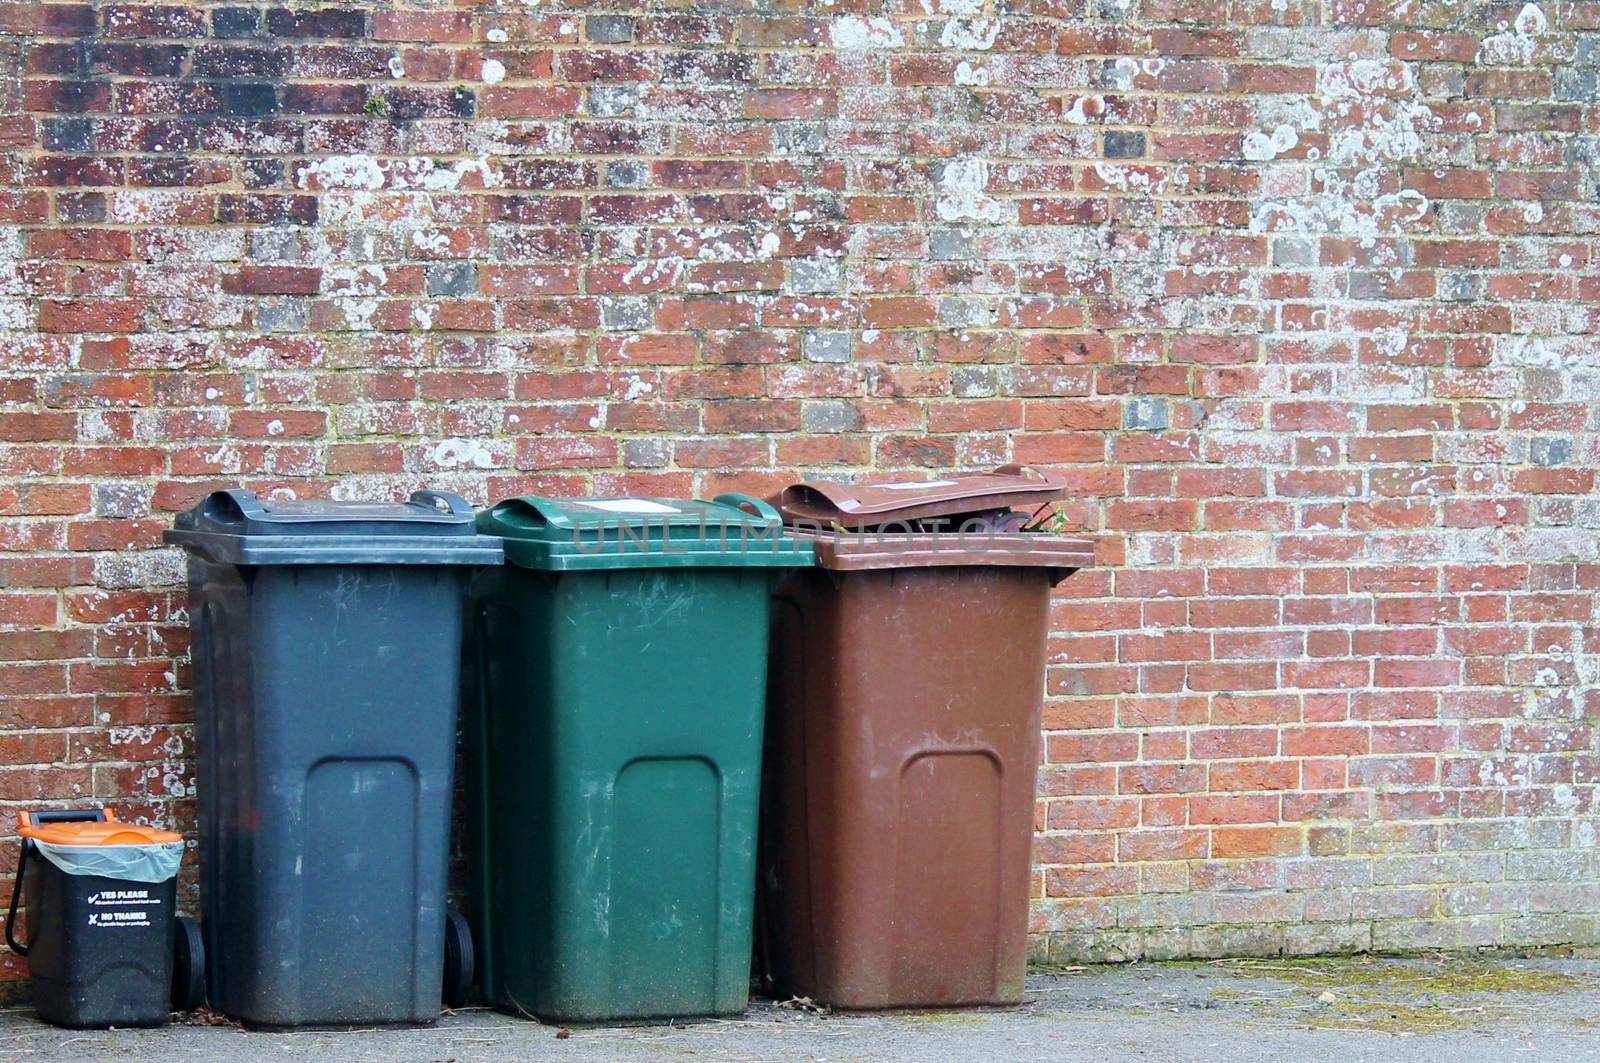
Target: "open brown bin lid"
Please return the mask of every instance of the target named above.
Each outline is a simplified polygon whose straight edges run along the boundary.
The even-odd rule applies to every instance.
[[[812,544],[817,566],[834,571],[860,571],[911,568],[973,566],[1046,568],[1054,583],[1093,562],[1094,544],[1092,539],[1032,532],[1000,531],[967,524],[959,518],[979,513],[1017,509],[1032,511],[1066,495],[1066,480],[1061,474],[1020,465],[1008,465],[987,473],[957,475],[926,481],[792,484],[771,499],[782,515],[792,537]],[[912,522],[944,517],[953,518],[945,530],[912,530]]]
[[[1093,563],[1094,543],[1091,539],[1034,533],[1005,533],[988,531],[911,533],[845,532],[814,530],[791,530],[790,536],[813,545],[816,566],[833,571],[869,571],[890,569],[969,566],[1045,568],[1051,570],[1052,584]]]
[[[858,528],[887,523],[992,510],[1022,509],[1033,510],[1066,495],[1066,480],[1061,474],[1020,465],[1007,465],[988,473],[954,475],[927,481],[906,482],[882,481],[847,484],[824,482],[795,483],[783,489],[771,500],[787,523],[813,522],[824,527],[834,524]]]

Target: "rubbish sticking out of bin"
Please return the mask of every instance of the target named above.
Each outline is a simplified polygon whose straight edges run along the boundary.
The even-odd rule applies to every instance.
[[[208,997],[212,1008],[254,1025],[275,1027],[423,1023],[437,1018],[445,984],[461,985],[462,971],[446,972],[446,934],[463,928],[446,914],[446,878],[464,598],[472,567],[501,563],[500,541],[476,534],[471,507],[457,495],[419,490],[406,502],[262,501],[246,490],[212,492],[165,534],[189,553],[190,611],[196,726],[202,916]],[[448,956],[471,956],[457,941]]]
[[[1030,870],[1050,589],[1092,559],[1092,541],[1010,529],[1027,521],[1009,518],[1013,504],[1037,510],[1066,491],[1060,477],[1012,465],[997,472],[918,483],[792,486],[776,498],[795,535],[813,545],[818,566],[788,574],[775,591],[762,852],[763,952],[776,993],[849,1009],[1005,1004],[1020,1000],[1025,972]]]
[[[712,502],[659,499],[509,499],[480,514],[479,530],[504,538],[508,564],[477,576],[469,604],[469,672],[476,684],[465,700],[473,901],[486,998],[501,1010],[565,1023],[734,1014],[747,1005],[770,593],[775,572],[811,564],[811,550],[784,536],[776,510],[748,496],[724,495]]]
[[[176,833],[117,822],[111,814],[97,809],[19,811],[20,855],[5,929],[8,946],[29,959],[34,1007],[41,1020],[68,1028],[149,1027],[169,1021],[176,877],[185,844]],[[19,900],[25,899],[26,942],[19,941],[16,930]]]

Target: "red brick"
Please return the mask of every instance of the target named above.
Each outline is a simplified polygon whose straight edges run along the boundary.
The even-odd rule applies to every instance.
[[[471,41],[472,37],[471,14],[465,11],[402,11],[378,10],[373,13],[373,38],[378,41],[413,41],[438,43]]]
[[[175,511],[223,484],[302,498],[447,486],[481,503],[511,492],[772,493],[791,480],[1041,464],[1066,479],[1059,527],[1096,539],[1096,566],[1064,581],[1051,604],[1033,927],[1052,956],[1101,955],[1109,928],[1135,946],[1233,939],[1199,929],[1202,917],[1283,943],[1433,916],[1429,889],[1372,885],[1375,860],[1442,849],[1472,861],[1516,850],[1565,859],[1600,771],[1591,727],[1600,699],[1582,685],[1600,567],[1587,562],[1597,446],[1581,363],[1599,290],[1581,171],[1561,148],[1591,118],[1561,71],[1600,14],[1578,5],[1521,66],[1479,59],[1485,33],[1379,3],[1337,2],[1332,16],[1379,43],[1353,61],[1316,20],[1276,19],[1300,59],[1242,62],[1260,14],[1168,0],[1109,23],[1045,4],[996,16],[985,86],[957,85],[964,54],[890,11],[908,47],[838,50],[827,13],[635,13],[626,42],[608,43],[584,15],[371,5],[265,10],[259,38],[210,39],[205,10],[154,3],[0,5],[0,30],[22,62],[16,109],[0,121],[6,356],[0,391],[0,661],[1,752],[13,801],[89,793],[187,825],[192,811],[141,772],[189,719],[182,590],[150,552]],[[1523,901],[1549,884],[1518,882],[1475,896],[1474,918],[1498,944],[1524,945]],[[1359,136],[1416,102],[1431,115],[1401,152],[1374,152]],[[1089,93],[1068,67],[1159,54]],[[440,440],[482,440],[492,467],[438,466]],[[1267,112],[1287,116],[1297,140],[1257,159]],[[1349,140],[1361,195],[1317,170]],[[157,729],[113,749],[110,726]],[[1333,221],[1308,234],[1305,204]]]

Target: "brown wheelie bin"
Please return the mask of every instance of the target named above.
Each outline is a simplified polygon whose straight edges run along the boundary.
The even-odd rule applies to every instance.
[[[1030,866],[1050,589],[1093,558],[1090,540],[1016,529],[1066,490],[1062,477],[1009,465],[995,472],[916,483],[796,484],[773,499],[795,533],[813,541],[817,565],[787,574],[774,595],[762,863],[763,944],[771,990],[847,1010],[1015,1003],[1021,998],[1026,959]]]

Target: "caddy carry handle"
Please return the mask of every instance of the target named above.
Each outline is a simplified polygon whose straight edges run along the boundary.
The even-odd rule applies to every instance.
[[[18,825],[21,830],[37,824],[72,822],[102,822],[108,819],[103,808],[91,809],[49,810],[21,810],[18,815]],[[28,855],[33,846],[31,840],[24,836],[19,839],[19,853],[12,894],[5,924],[5,943],[17,954],[26,957],[29,951],[28,946],[18,943],[14,935],[14,926],[22,888]]]
[[[34,811],[26,810],[19,812],[19,827],[68,822],[105,822],[109,819],[103,808],[89,809],[45,810]]]

